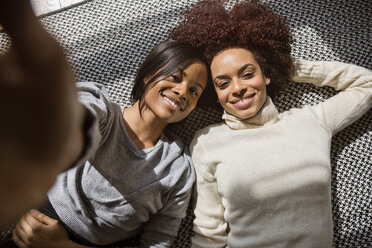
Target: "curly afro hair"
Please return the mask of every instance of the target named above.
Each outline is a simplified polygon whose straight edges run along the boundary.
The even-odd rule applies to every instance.
[[[243,1],[234,5],[230,11],[226,10],[224,3],[226,1],[212,0],[202,0],[194,5],[193,8],[184,12],[183,19],[180,24],[171,31],[169,38],[175,40],[187,42],[201,49],[209,62],[220,52],[229,48],[237,47],[246,49],[253,53],[265,76],[270,78],[271,82],[267,89],[268,95],[273,98],[277,95],[279,91],[284,89],[287,84],[291,80],[293,72],[293,60],[291,56],[291,44],[293,41],[292,35],[284,17],[280,16],[272,11],[270,7],[255,0],[247,1]]]

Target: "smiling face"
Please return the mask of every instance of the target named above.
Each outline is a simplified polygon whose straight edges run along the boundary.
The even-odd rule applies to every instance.
[[[246,119],[254,116],[261,108],[267,99],[266,86],[270,83],[270,79],[264,76],[258,63],[251,52],[242,48],[230,48],[216,55],[211,62],[211,70],[213,82],[220,104],[225,110],[227,112],[239,118]]]
[[[207,69],[205,64],[201,62],[194,62],[182,71],[176,71],[168,77],[164,77],[158,80],[146,93],[144,98],[145,108],[149,110],[159,119],[167,123],[172,123],[180,121],[188,116],[195,107],[199,98],[206,86],[207,80]]]

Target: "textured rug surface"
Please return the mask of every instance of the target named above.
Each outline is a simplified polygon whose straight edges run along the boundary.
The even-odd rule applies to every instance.
[[[105,84],[113,100],[125,106],[131,105],[129,98],[135,71],[153,46],[166,39],[170,29],[179,22],[179,14],[196,2],[195,0],[119,0],[94,0],[64,11],[42,18],[42,23],[60,42],[64,48],[79,80],[99,82]],[[300,1],[288,0],[266,0],[278,13],[285,16],[289,20],[295,39],[293,50],[293,57],[314,60],[333,60],[360,65],[372,70],[372,1],[364,0],[340,1],[324,0],[304,0]],[[331,156],[332,162],[332,195],[334,230],[334,247],[372,247],[372,188],[371,184],[372,174],[372,109],[360,119],[333,137]],[[289,88],[281,94],[275,103],[280,111],[306,104],[313,104],[328,98],[336,93],[332,88],[318,88],[303,84],[291,84]],[[207,125],[220,120],[220,115],[216,112],[197,109],[191,116],[180,124],[171,127],[185,143],[189,143],[195,131]],[[182,223],[178,237],[173,247],[190,247],[190,241],[193,216],[190,208],[186,217]],[[4,52],[11,43],[4,33],[0,33],[0,52]],[[1,238],[5,240],[9,235],[4,231]],[[123,243],[115,247],[124,247]],[[228,7],[233,3],[227,2]]]

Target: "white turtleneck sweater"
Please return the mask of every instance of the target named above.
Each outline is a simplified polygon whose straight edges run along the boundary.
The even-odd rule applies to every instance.
[[[223,247],[260,248],[269,247],[320,248],[332,246],[333,229],[331,210],[331,172],[330,157],[331,137],[367,112],[372,105],[372,71],[357,66],[334,62],[322,62],[296,61],[294,81],[312,83],[318,86],[328,85],[342,91],[328,100],[313,106],[306,106],[300,109],[295,109],[279,114],[269,97],[260,111],[252,118],[241,120],[227,113],[223,115],[224,122],[209,126],[197,132],[190,146],[197,177],[193,200],[195,211],[193,247],[214,248]]]

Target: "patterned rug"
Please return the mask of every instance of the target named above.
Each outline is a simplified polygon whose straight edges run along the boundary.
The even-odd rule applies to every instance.
[[[130,93],[136,69],[154,45],[166,39],[170,29],[178,23],[180,13],[191,6],[196,0],[146,0],[95,0],[42,18],[42,23],[63,45],[79,80],[99,82],[105,84],[113,100],[125,106],[130,105]],[[311,60],[333,60],[360,65],[372,69],[372,1],[362,0],[345,1],[317,0],[266,0],[278,13],[288,18],[295,37],[293,48],[293,57]],[[333,139],[331,156],[332,162],[332,190],[334,233],[334,247],[372,247],[372,198],[371,194],[372,164],[372,109],[361,119],[336,135]],[[280,111],[306,104],[313,104],[328,98],[337,92],[328,87],[320,88],[298,83],[291,85],[275,102]],[[220,120],[220,113],[197,109],[190,117],[181,123],[171,127],[185,143],[189,143],[195,131],[207,125]],[[193,216],[190,208],[180,228],[178,237],[173,247],[190,247],[191,228]],[[0,33],[0,52],[4,51],[11,44],[4,33]],[[3,232],[1,237],[3,241],[9,238],[9,232]],[[231,6],[233,1],[229,1],[226,5]],[[123,243],[115,247],[125,247]]]

